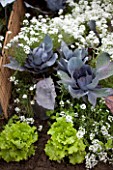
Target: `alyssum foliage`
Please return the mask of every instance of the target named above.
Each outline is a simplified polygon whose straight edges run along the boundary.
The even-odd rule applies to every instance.
[[[113,94],[113,89],[109,88],[101,88],[99,85],[99,81],[113,75],[113,61],[110,61],[110,57],[109,54],[104,52],[98,56],[96,66],[96,68],[93,68],[85,62],[88,60],[88,53],[86,49],[76,49],[73,51],[69,49],[67,45],[63,42],[62,43],[61,47],[62,53],[60,59],[57,63],[58,63],[58,74],[61,78],[60,83],[64,84],[73,98],[78,98],[78,99],[82,97],[85,101],[86,101],[88,97],[88,101],[94,106],[96,105],[96,101],[98,97],[105,97],[109,95]],[[24,65],[20,66],[19,64],[14,58],[10,57],[10,63],[5,65],[5,67],[16,70],[21,71],[26,71],[34,74],[37,75],[41,74],[43,78],[45,74],[45,72],[49,72],[56,62],[58,57],[57,54],[52,51],[53,46],[51,38],[47,35],[46,36],[44,40],[39,47],[33,49],[27,57]],[[36,93],[36,97],[35,98],[38,104],[48,109],[54,109],[55,99],[56,95],[53,81],[51,77],[47,78],[44,78],[37,83]],[[49,101],[48,103],[45,101]]]
[[[99,55],[97,59],[96,68],[92,68],[91,66],[86,63],[87,59],[87,51],[83,49],[79,50],[76,50],[73,52],[69,49],[65,43],[63,43],[62,47],[62,51],[64,55],[64,58],[59,61],[59,66],[58,75],[59,75],[61,79],[60,83],[64,84],[73,98],[78,98],[78,99],[82,97],[85,101],[87,96],[88,97],[88,101],[94,106],[96,105],[96,101],[98,97],[105,97],[109,95],[113,94],[113,89],[109,88],[101,88],[98,83],[99,83],[99,81],[109,77],[109,76],[113,75],[113,61],[110,61],[110,57],[109,54],[104,52]]]
[[[31,157],[30,156],[35,154],[35,148],[34,144],[38,139],[38,135],[36,131],[36,127],[32,126],[32,127],[28,124],[25,122],[21,122],[18,120],[15,121],[15,117],[11,118],[8,123],[4,128],[4,129],[0,134],[0,158],[4,159],[6,162],[15,161],[19,162],[21,160],[25,160],[29,158],[27,157]]]

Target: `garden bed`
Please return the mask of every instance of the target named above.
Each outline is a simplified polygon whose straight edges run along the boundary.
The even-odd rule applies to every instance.
[[[113,90],[112,86],[113,82],[113,44],[111,43],[113,27],[113,12],[111,8],[113,4],[110,4],[104,0],[99,1],[96,5],[96,0],[90,1],[69,1],[64,8],[64,4],[65,0],[61,1],[56,5],[53,1],[47,1],[46,6],[44,2],[35,7],[34,3],[28,4],[23,4],[23,0],[17,0],[14,4],[9,23],[9,31],[7,32],[2,54],[4,55],[0,59],[0,67],[1,71],[0,84],[0,101],[5,118],[12,118],[8,121],[1,116],[0,119],[0,170],[21,170],[19,169],[30,170],[84,170],[88,169],[97,170],[113,170],[113,114],[112,104],[113,98]]]
[[[8,163],[4,162],[6,161],[0,160],[0,170],[59,170],[86,170],[85,165],[86,164],[74,165],[76,166],[70,165],[71,164],[65,162],[59,163],[52,161],[51,162],[45,154],[44,150],[45,144],[46,144],[49,137],[47,134],[47,130],[49,129],[48,122],[49,121],[36,120],[35,124],[37,127],[38,129],[39,124],[41,124],[43,125],[43,129],[40,133],[39,131],[39,138],[38,143],[37,141],[35,145],[37,146],[37,147],[35,156],[33,156],[26,161],[22,161],[18,163],[12,162]],[[111,166],[108,164],[103,163],[99,163],[96,167],[91,170],[112,170],[113,168],[113,166]],[[4,123],[2,122],[4,121],[0,120],[0,125]]]

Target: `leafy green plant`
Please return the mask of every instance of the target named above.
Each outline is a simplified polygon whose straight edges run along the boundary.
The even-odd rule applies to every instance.
[[[69,158],[69,162],[73,164],[80,163],[82,163],[84,160],[86,152],[85,151],[85,147],[86,147],[84,143],[82,138],[80,139],[77,138],[76,133],[77,135],[77,130],[74,128],[72,123],[71,122],[67,122],[65,118],[63,117],[61,117],[57,119],[57,122],[54,122],[48,132],[49,135],[51,135],[51,137],[48,141],[45,147],[45,151],[46,155],[48,155],[50,160],[54,160],[59,161],[63,160],[63,158],[67,157]]]
[[[18,161],[29,159],[27,158],[35,154],[35,148],[34,144],[37,140],[38,139],[38,135],[36,131],[36,127],[34,126],[31,127],[30,125],[25,122],[20,122],[18,119],[18,117],[16,121],[14,118],[10,120],[9,121],[5,126],[4,129],[0,134],[0,158],[4,159],[6,162],[15,161],[20,162]]]
[[[73,98],[77,98],[79,99],[82,97],[85,101],[87,98],[89,102],[94,106],[96,105],[96,102],[97,98],[101,97],[105,97],[113,94],[113,89],[109,88],[101,88],[99,85],[99,81],[107,78],[113,75],[113,62],[109,60],[111,59],[110,58],[109,54],[104,52],[98,56],[96,66],[96,68],[93,68],[89,65],[85,63],[82,56],[79,51],[78,55],[75,54],[77,53],[72,53],[68,48],[64,48],[64,54],[68,56],[65,58],[69,58],[70,59],[66,61],[68,62],[64,62],[60,63],[61,67],[59,68],[58,73],[61,79],[60,83],[64,84]],[[75,55],[72,57],[70,56]]]
[[[51,72],[53,72],[52,68],[56,61],[57,57],[58,59],[57,53],[53,53],[52,49],[53,47],[52,41],[50,37],[48,35],[46,36],[45,36],[44,40],[40,45],[39,47],[35,48],[32,50],[30,52],[27,56],[24,66],[21,66],[19,62],[14,58],[13,57],[9,57],[10,59],[10,63],[4,65],[4,67],[6,67],[14,70],[21,71],[21,72],[25,71],[34,75],[35,79],[36,83],[37,81],[36,90],[36,96],[35,98],[37,102],[40,106],[44,107],[47,109],[54,109],[55,101],[56,100],[54,100],[56,96],[55,91],[53,80],[49,76]],[[39,77],[36,75],[40,75],[41,79],[42,78],[44,79],[39,81],[38,80]],[[47,102],[47,101],[50,101],[48,105]],[[52,71],[50,71],[51,69],[52,69]],[[45,94],[49,93],[48,94],[48,95]],[[39,100],[40,97],[40,102]],[[46,100],[45,98],[46,96]],[[45,78],[46,77],[48,78]]]
[[[83,62],[86,62],[88,59],[88,53],[87,49],[84,48],[80,49],[78,48],[73,51],[74,50],[69,49],[68,45],[63,41],[62,40],[61,47],[61,51],[62,51],[60,60],[58,62],[58,66],[59,70],[61,70],[68,73],[68,65],[67,67],[68,63],[68,62],[71,58],[76,57],[81,58],[79,59],[83,60]]]
[[[112,150],[113,146],[113,115],[108,109],[106,105],[104,100],[102,99],[97,100],[97,103],[95,107],[91,106],[90,102],[86,104],[79,100],[79,102],[76,98],[74,101],[71,97],[68,101],[67,99],[60,101],[61,107],[56,108],[53,112],[48,112],[48,114],[51,118],[51,119],[55,121],[61,117],[66,118],[67,121],[73,122],[74,126],[73,126],[77,131],[77,137],[82,138],[86,146],[85,151],[86,151],[85,160],[85,164],[87,169],[90,169],[97,165],[99,161],[101,161],[105,163],[108,161],[109,163],[113,163],[113,154]],[[56,143],[50,138],[52,145],[53,146],[52,142]],[[60,129],[62,125],[63,124],[59,124]],[[58,133],[57,135],[56,133],[56,140],[57,140]],[[62,134],[58,134],[60,135],[64,134],[62,130]],[[54,127],[55,134],[56,132],[55,128]]]
[[[46,36],[45,36],[44,40],[40,45],[40,46],[35,48],[32,50],[31,50],[27,56],[26,61],[25,60],[24,66],[20,66],[20,63],[15,59],[11,57],[10,58],[10,63],[3,66],[9,68],[14,70],[23,71],[31,72],[35,74],[43,74],[48,71],[49,67],[53,66],[55,64],[57,57],[58,59],[57,53],[53,53],[52,49],[53,47],[52,41],[50,37],[48,35]]]

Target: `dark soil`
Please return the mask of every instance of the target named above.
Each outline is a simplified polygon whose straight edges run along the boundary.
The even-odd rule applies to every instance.
[[[36,121],[35,125],[38,127],[39,124],[41,124],[43,125],[43,129],[40,133],[39,131],[39,139],[37,143],[36,144],[37,148],[36,151],[35,156],[33,156],[26,161],[22,161],[18,163],[14,162],[6,163],[5,161],[1,160],[0,161],[0,170],[86,170],[84,164],[82,164],[74,166],[64,162],[60,163],[54,162],[55,161],[50,161],[46,155],[45,156],[44,149],[45,145],[49,137],[46,132],[47,132],[48,128],[49,128],[48,123],[47,121]],[[99,163],[93,170],[113,170],[113,166],[107,164],[101,163]],[[1,130],[4,123],[4,120],[0,119],[0,130]]]

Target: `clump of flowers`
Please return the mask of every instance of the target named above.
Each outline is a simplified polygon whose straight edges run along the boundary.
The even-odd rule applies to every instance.
[[[86,146],[85,148],[86,154],[84,159],[85,163],[86,169],[91,169],[99,163],[100,161],[105,163],[108,162],[113,165],[113,149],[112,151],[113,143],[113,116],[108,109],[105,104],[105,101],[102,99],[98,101],[96,106],[94,107],[89,104],[85,105],[87,104],[80,102],[66,99],[61,101],[65,104],[64,105],[58,108],[53,112],[48,112],[48,115],[52,118],[50,119],[60,120],[57,118],[61,117],[65,119],[68,122],[72,123],[77,131],[76,135],[78,139],[82,139],[84,143]],[[62,124],[60,124],[60,129],[62,126]]]
[[[24,123],[27,127],[35,121],[31,118],[25,118],[24,114],[31,116],[33,112],[39,113],[39,107],[48,110],[53,110],[46,113],[51,118],[53,123],[48,131],[48,135],[52,135],[45,146],[45,152],[50,160],[54,160],[60,162],[66,158],[73,164],[85,162],[87,169],[92,169],[100,161],[113,163],[113,117],[107,108],[103,99],[99,100],[98,98],[106,97],[113,94],[113,88],[104,88],[100,85],[100,81],[105,79],[113,75],[113,63],[112,59],[113,53],[113,47],[112,40],[113,36],[112,32],[113,26],[113,4],[109,5],[108,1],[88,1],[80,0],[78,3],[72,0],[66,0],[70,11],[66,12],[62,9],[60,9],[55,17],[51,18],[46,15],[39,15],[38,18],[34,17],[29,20],[30,14],[26,14],[20,33],[10,41],[5,48],[9,48],[13,52],[15,57],[9,57],[10,61],[11,62],[3,66],[17,71],[9,79],[13,84],[15,88],[13,92],[14,100],[14,111],[20,116],[19,125]],[[43,126],[39,125],[38,130],[41,131]],[[10,161],[10,156],[7,160],[5,157],[6,161]],[[81,100],[76,100],[83,98],[83,104]],[[60,7],[63,7],[62,0]],[[28,155],[23,159],[27,159]],[[0,156],[4,158],[1,153]],[[59,9],[58,7],[55,11]]]
[[[113,11],[112,12],[113,5],[111,2],[107,1],[98,1],[98,2],[95,0],[91,1],[87,1],[81,0],[77,3],[77,2],[72,0],[70,1],[67,0],[66,2],[71,9],[70,12],[65,13],[64,14],[63,9],[59,10],[58,15],[59,16],[51,18],[47,15],[43,16],[39,14],[38,19],[34,16],[30,21],[28,13],[26,18],[23,22],[23,28],[22,26],[20,33],[9,43],[14,44],[18,42],[19,46],[21,46],[21,50],[25,53],[28,54],[30,48],[34,48],[35,44],[40,43],[43,39],[45,35],[45,34],[49,34],[53,40],[54,48],[58,48],[60,46],[60,42],[63,40],[67,43],[72,45],[72,48],[79,47],[85,47],[83,48],[91,47],[95,49],[99,52],[104,51],[108,52],[111,56],[112,59],[113,53],[113,47],[111,41],[112,43],[113,35],[112,31],[113,29],[113,23],[112,19]],[[89,25],[89,21],[92,21],[91,20],[95,21],[96,32],[92,29],[90,29]],[[101,44],[99,47],[100,41],[101,38]],[[8,43],[6,47],[10,46]]]

